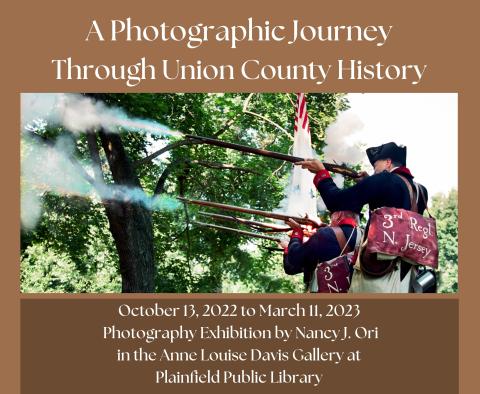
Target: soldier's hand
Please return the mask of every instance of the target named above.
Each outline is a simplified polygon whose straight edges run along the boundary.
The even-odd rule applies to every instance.
[[[305,159],[305,160],[294,163],[295,165],[299,165],[304,169],[306,169],[313,173],[316,173],[321,170],[324,170],[325,168],[323,164],[320,160],[316,159]]]
[[[288,247],[289,243],[289,239],[282,239],[282,240],[278,242],[279,247],[283,249],[289,248]]]
[[[357,183],[358,183],[368,177],[370,175],[365,171],[360,171],[362,172],[358,173],[358,177],[353,179]]]

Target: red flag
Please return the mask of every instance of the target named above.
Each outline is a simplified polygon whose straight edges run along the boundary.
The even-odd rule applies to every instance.
[[[306,105],[306,98],[304,93],[297,93],[296,111],[295,116],[295,120],[294,131],[297,132],[300,128],[300,131],[304,131],[310,134],[308,115]]]

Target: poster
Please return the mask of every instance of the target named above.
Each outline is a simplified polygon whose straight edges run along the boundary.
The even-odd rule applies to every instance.
[[[377,1],[336,5],[311,2],[287,6],[250,2],[228,5],[218,2],[128,6],[116,4],[114,8],[87,1],[67,9],[59,2],[13,7],[5,20],[3,39],[9,49],[2,66],[7,84],[4,95],[6,126],[3,165],[6,170],[4,240],[6,279],[3,286],[5,386],[10,393],[107,391],[182,392],[192,389],[211,392],[275,390],[281,392],[345,391],[352,388],[372,392],[469,392],[473,390],[475,306],[472,228],[474,223],[475,157],[475,79],[471,32],[474,12],[466,3],[440,7],[407,2],[392,9]],[[336,123],[326,119],[316,106],[330,96],[363,116],[359,143],[372,146],[393,140],[408,146],[417,180],[434,193],[460,189],[458,272],[450,273],[437,294],[301,294],[302,278],[291,280],[282,271],[280,256],[265,257],[266,266],[247,282],[228,262],[241,263],[239,256],[228,256],[242,244],[245,255],[253,255],[251,243],[208,229],[203,231],[187,223],[191,238],[182,235],[180,247],[170,226],[154,223],[153,274],[127,282],[128,268],[115,266],[115,253],[130,245],[108,231],[115,227],[101,203],[128,199],[163,221],[184,222],[189,213],[196,222],[198,210],[181,205],[178,213],[165,213],[171,200],[152,201],[148,169],[140,179],[145,196],[133,187],[105,191],[93,199],[89,189],[66,189],[70,164],[56,162],[57,174],[40,152],[33,161],[25,161],[22,134],[25,97],[37,102],[59,93],[71,100],[90,98],[86,106],[99,104],[106,116],[94,111],[93,124],[70,123],[71,101],[57,117],[48,124],[73,131],[74,141],[55,141],[54,148],[88,150],[88,129],[130,127],[126,152],[138,161],[154,151],[137,149],[135,141],[151,145],[181,141],[186,134],[213,136],[220,123],[210,121],[216,108],[238,110],[239,120],[224,140],[263,148],[254,137],[283,136],[282,128],[292,132],[296,92],[306,92],[314,148],[326,155],[338,139],[326,143],[320,133]],[[274,212],[282,198],[282,184],[267,180],[277,163],[202,146],[176,157],[191,161],[193,167],[184,196],[195,199],[219,197],[215,200]],[[22,234],[28,204],[21,198],[27,184],[46,189],[39,216],[28,212],[35,237]],[[76,203],[92,204],[113,240],[104,243],[91,224],[92,211],[71,208],[72,193]],[[207,165],[233,159],[235,166],[261,172],[222,177]],[[109,132],[97,137],[102,160],[108,161],[120,134]],[[211,276],[205,275],[208,258],[223,251],[228,257]],[[49,199],[67,200],[57,222],[44,216],[54,204]],[[191,129],[180,128],[182,118],[168,115],[173,103],[191,119]],[[71,236],[77,249],[63,248],[64,255],[51,245]],[[381,124],[369,123],[367,113],[376,105]],[[289,154],[286,135],[271,146]],[[178,178],[163,185],[181,196]],[[137,263],[150,246],[141,244],[132,260]],[[188,113],[202,96],[204,113]],[[75,121],[87,121],[92,112],[74,112]],[[106,183],[119,176],[112,167],[104,173]],[[198,262],[187,251],[199,251],[202,246],[207,250]],[[151,108],[141,108],[142,100],[159,108],[155,117]],[[267,106],[272,106],[267,120],[258,117]],[[394,116],[401,122],[408,132],[395,128]],[[207,121],[201,131],[198,118],[204,114]],[[83,238],[70,229],[86,229]],[[126,234],[146,230],[127,227]],[[254,242],[255,247],[265,247],[267,241]],[[52,136],[38,125],[41,136]],[[87,165],[87,176],[98,175]],[[168,158],[154,170],[164,170]],[[270,183],[278,195],[270,198]],[[138,119],[157,123],[137,125]],[[228,198],[219,186],[228,185]],[[165,142],[167,132],[178,133]],[[183,269],[196,280],[187,281]],[[223,278],[214,287],[215,274]],[[256,194],[242,185],[257,187]],[[230,120],[226,109],[221,120]],[[186,96],[183,110],[179,97]],[[391,133],[374,130],[383,126]],[[32,132],[32,118],[26,121]],[[289,180],[284,169],[282,181]],[[219,103],[208,107],[208,100]]]

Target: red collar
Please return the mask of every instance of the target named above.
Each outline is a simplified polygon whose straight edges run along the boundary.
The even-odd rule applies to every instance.
[[[337,226],[348,225],[354,227],[358,226],[357,225],[356,220],[354,218],[350,218],[348,217],[341,220],[340,220],[338,224],[336,224]]]
[[[406,175],[412,178],[414,178],[414,176],[413,176],[408,168],[404,166],[399,167],[395,168],[392,172],[400,175]]]

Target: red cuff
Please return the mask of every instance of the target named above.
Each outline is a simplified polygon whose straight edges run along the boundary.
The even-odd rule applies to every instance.
[[[313,180],[313,182],[315,186],[321,181],[328,178],[331,178],[330,174],[328,170],[324,169],[317,172]]]
[[[296,238],[300,240],[301,241],[303,241],[303,235],[304,237],[303,230],[304,229],[299,228],[294,228],[290,237],[291,239]]]
[[[288,246],[284,248],[284,255],[288,255]]]

